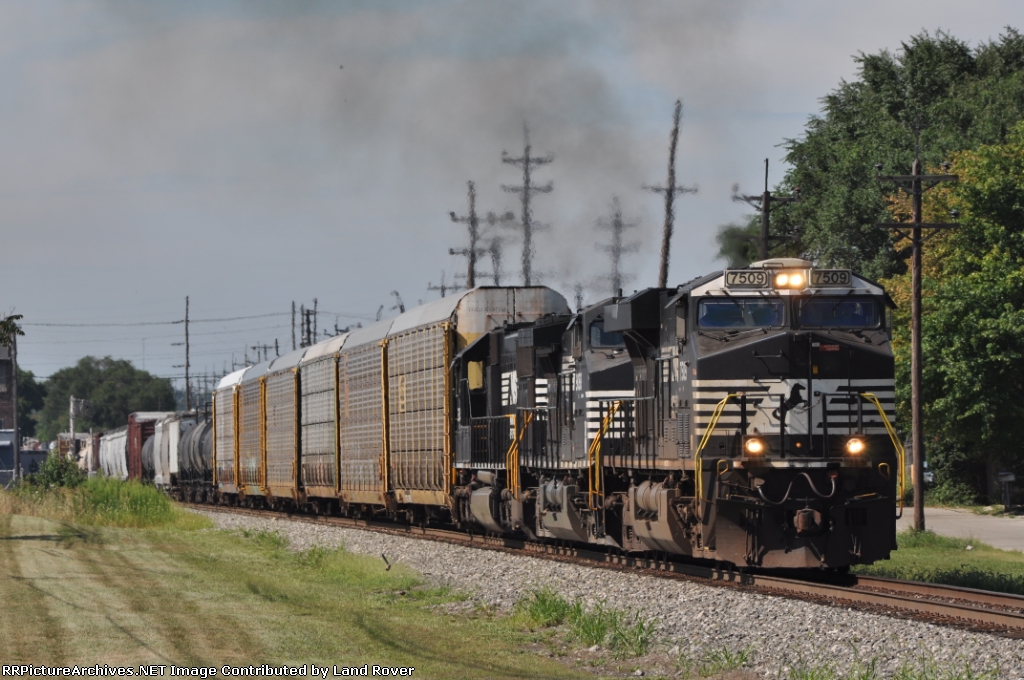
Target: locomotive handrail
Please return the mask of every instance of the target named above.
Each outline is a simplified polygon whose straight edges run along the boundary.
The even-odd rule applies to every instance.
[[[588,450],[589,477],[588,500],[588,508],[592,510],[599,509],[594,497],[600,497],[604,494],[601,485],[602,476],[600,468],[601,460],[600,454],[603,436],[609,428],[614,417],[623,401],[617,400],[612,402],[602,424]]]
[[[506,481],[514,499],[520,500],[519,475],[519,449],[520,443],[528,427],[535,414],[531,411],[526,414],[522,428],[513,439],[507,452],[506,457]],[[512,427],[515,428],[516,418],[516,414],[510,414],[507,416],[511,421]]]
[[[696,495],[698,502],[698,511],[699,509],[699,501],[703,500],[702,481],[702,459],[701,455],[704,448],[707,444],[721,416],[728,401],[732,398],[739,396],[739,393],[730,393],[717,404],[708,426],[694,455],[695,467],[695,475]]]
[[[879,413],[886,430],[896,450],[899,464],[898,487],[898,500],[899,514],[896,516],[901,518],[903,510],[903,498],[905,494],[905,449],[900,441],[894,428],[886,415],[878,397],[872,392],[859,393],[861,397],[875,405]]]

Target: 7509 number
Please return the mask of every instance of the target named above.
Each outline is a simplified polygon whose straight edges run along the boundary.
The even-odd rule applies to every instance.
[[[768,286],[768,273],[762,270],[735,270],[727,272],[726,283],[727,287],[742,288],[760,288]]]
[[[822,287],[841,287],[850,286],[851,282],[851,274],[849,270],[812,270],[811,281],[811,286]]]

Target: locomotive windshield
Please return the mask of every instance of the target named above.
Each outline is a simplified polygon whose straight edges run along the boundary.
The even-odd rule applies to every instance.
[[[603,320],[598,320],[590,323],[590,346],[595,348],[602,347],[621,347],[624,343],[622,332],[614,331],[605,331]]]
[[[784,319],[784,302],[778,298],[743,298],[731,297],[726,299],[702,299],[699,306],[698,323],[702,328],[753,328],[782,326]]]
[[[882,317],[880,307],[876,299],[859,297],[853,298],[832,296],[830,297],[815,297],[801,300],[797,307],[797,323],[802,327],[843,328],[880,328]]]

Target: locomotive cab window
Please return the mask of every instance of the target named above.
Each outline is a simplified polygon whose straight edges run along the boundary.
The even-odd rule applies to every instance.
[[[596,348],[619,347],[623,346],[624,342],[622,333],[617,331],[604,331],[604,320],[595,320],[590,325],[590,344],[591,348]]]
[[[745,298],[731,297],[726,299],[701,299],[698,309],[698,323],[701,328],[720,329],[779,327],[784,324],[784,302],[778,298]]]
[[[882,311],[878,301],[872,298],[862,297],[829,296],[825,297],[816,296],[800,300],[797,306],[797,323],[802,327],[867,329],[880,328],[883,320]]]

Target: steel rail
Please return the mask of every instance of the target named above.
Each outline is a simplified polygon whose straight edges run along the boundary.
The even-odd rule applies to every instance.
[[[832,606],[854,606],[890,616],[921,619],[927,622],[1024,639],[1024,596],[1020,596],[960,587],[845,574],[824,574],[815,580],[757,572],[737,571],[704,564],[679,562],[664,555],[649,556],[615,553],[563,543],[541,543],[519,538],[492,536],[439,528],[407,525],[382,521],[189,503],[180,504],[195,510],[281,519],[417,538],[622,571],[637,571],[654,576],[685,579],[722,587],[735,587],[765,594],[812,601]]]

